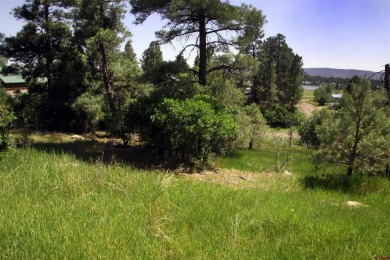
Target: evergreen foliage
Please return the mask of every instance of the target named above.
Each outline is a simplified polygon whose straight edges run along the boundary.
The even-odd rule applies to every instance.
[[[264,116],[269,126],[274,127],[289,128],[294,126],[298,126],[303,122],[303,118],[301,114],[296,110],[292,111],[292,112],[287,109],[286,107],[280,106],[276,106],[271,109],[265,110],[264,111]]]
[[[33,113],[43,115],[38,117],[44,120],[28,118],[25,120],[30,122],[35,121],[34,128],[65,131],[69,130],[69,122],[73,116],[68,105],[70,101],[70,92],[67,84],[62,84],[64,73],[63,66],[71,36],[71,26],[69,18],[69,5],[71,1],[62,1],[58,0],[44,1],[40,1],[26,0],[23,5],[14,9],[12,13],[18,19],[22,20],[26,23],[21,30],[15,36],[9,37],[5,37],[0,44],[0,53],[14,62],[13,67],[10,71],[17,71],[22,74],[29,86],[30,98],[23,99],[26,103],[20,104],[21,108],[26,107],[30,112],[33,106],[29,105],[30,101],[35,104]],[[47,102],[37,102],[31,98],[45,99]],[[43,110],[50,110],[50,113],[43,114]],[[27,115],[29,111],[22,113]]]
[[[147,81],[151,82],[152,83],[156,83],[160,80],[159,79],[156,75],[158,72],[163,63],[163,55],[161,50],[160,45],[157,41],[152,41],[149,46],[143,53],[141,61],[141,67],[144,73],[143,78]]]
[[[317,133],[318,130],[321,126],[325,118],[333,116],[333,112],[327,109],[320,109],[322,110],[318,110],[313,113],[312,117],[307,120],[300,126],[299,131],[298,131],[301,138],[301,143],[310,147],[318,148],[320,145],[320,140]]]
[[[332,100],[332,94],[333,88],[331,84],[329,82],[328,84],[324,84],[322,85],[314,91],[314,99],[320,106],[324,106],[326,104],[331,102]]]
[[[26,23],[21,30],[16,36],[4,38],[0,48],[1,54],[11,59],[20,65],[24,75],[27,80],[33,82],[40,78],[46,78],[48,90],[52,88],[58,75],[58,62],[68,43],[71,36],[70,25],[68,19],[68,14],[67,3],[59,0],[43,1],[26,0],[26,3],[21,6],[14,9],[12,13],[18,19],[22,20]]]
[[[8,136],[9,132],[12,122],[16,120],[16,118],[11,110],[4,105],[5,104],[0,103],[0,151],[3,151],[7,149],[8,145]]]
[[[184,39],[187,43],[190,38],[199,39],[192,43],[188,43],[182,51],[190,48],[194,49],[198,49],[199,59],[198,68],[194,70],[198,77],[199,83],[204,86],[207,84],[207,74],[221,67],[208,68],[208,58],[207,56],[208,48],[212,48],[217,51],[226,51],[230,47],[246,46],[250,42],[257,38],[265,21],[265,18],[260,11],[249,5],[233,6],[228,1],[214,0],[210,1],[194,0],[189,1],[177,0],[143,1],[137,0],[130,0],[132,7],[132,13],[136,15],[136,23],[143,23],[151,13],[158,13],[169,22],[163,28],[167,28],[156,32],[157,37],[164,43],[170,43],[174,40],[179,39]]]
[[[267,38],[260,46],[260,55],[258,59],[260,63],[259,74],[257,78],[256,86],[253,89],[255,100],[259,104],[269,109],[275,106],[282,106],[287,108],[288,110],[293,111],[295,104],[302,98],[303,90],[301,84],[303,77],[303,64],[302,57],[294,53],[292,49],[287,45],[285,36],[280,34]]]
[[[155,146],[166,155],[168,150],[178,150],[158,143],[155,137],[172,126],[159,117],[169,108],[162,106],[176,106],[178,101],[188,106],[180,108],[184,111],[191,108],[204,109],[205,115],[215,113],[208,119],[211,127],[219,115],[222,121],[231,116],[238,126],[235,131],[236,142],[222,140],[221,144],[224,148],[233,144],[250,149],[259,145],[265,126],[265,117],[270,125],[288,127],[298,124],[300,120],[294,108],[301,95],[300,83],[302,78],[302,58],[294,53],[287,44],[284,36],[280,34],[263,41],[263,26],[266,21],[262,11],[248,5],[235,6],[224,0],[200,1],[165,0],[149,1],[130,0],[131,12],[136,16],[136,23],[143,23],[151,13],[158,13],[168,23],[156,34],[159,41],[153,41],[143,54],[139,65],[132,45],[131,34],[124,25],[124,18],[128,7],[125,1],[119,0],[108,1],[102,0],[58,0],[42,1],[26,0],[25,4],[13,10],[16,18],[24,20],[26,24],[16,36],[8,37],[0,36],[0,54],[16,63],[6,70],[12,72],[20,71],[28,82],[29,94],[17,96],[14,102],[16,112],[24,126],[35,129],[52,131],[95,132],[100,126],[114,137],[122,137],[126,145],[131,131],[140,133],[144,141]],[[189,153],[180,152],[170,158],[175,159],[207,161],[210,154],[222,150],[214,143],[191,148]],[[181,39],[186,44],[173,61],[164,61],[159,44],[172,43]],[[198,51],[194,66],[190,68],[183,54],[192,50]],[[211,96],[206,103],[199,95]],[[208,129],[199,128],[205,131],[204,138],[209,139]],[[223,108],[215,109],[214,103],[223,104]],[[177,116],[183,120],[187,112]],[[215,140],[220,140],[217,133],[213,133]],[[189,136],[196,133],[184,132]],[[252,89],[248,96],[248,88]]]
[[[252,104],[241,108],[236,112],[235,117],[235,121],[239,128],[237,135],[237,138],[235,142],[235,147],[243,148],[251,150],[255,148],[258,148],[263,140],[266,128],[266,121],[263,116],[259,108],[256,104]]]
[[[316,130],[320,143],[318,158],[320,162],[345,165],[349,177],[356,171],[359,171],[367,173],[372,172],[380,171],[385,170],[385,166],[389,160],[388,154],[389,148],[389,110],[387,105],[387,98],[383,91],[375,91],[371,90],[371,85],[369,81],[365,79],[360,79],[355,83],[351,83],[350,92],[345,92],[340,103],[340,109],[329,114],[323,119],[323,123]]]

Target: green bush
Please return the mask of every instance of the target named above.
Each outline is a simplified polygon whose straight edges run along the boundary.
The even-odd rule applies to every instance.
[[[329,110],[325,109],[323,109],[314,112],[313,116],[303,123],[300,127],[298,131],[301,138],[302,145],[303,144],[312,147],[318,148],[320,145],[320,141],[317,135],[316,129],[321,125],[327,115],[329,115]]]
[[[159,151],[164,154],[167,158],[184,162],[191,162],[198,159],[202,164],[207,163],[212,153],[221,153],[229,149],[237,131],[237,126],[232,116],[224,112],[221,106],[214,100],[208,96],[203,95],[181,101],[173,99],[164,99],[162,103],[158,106],[151,118],[152,127],[154,131],[150,133],[158,133],[153,135],[149,138]]]
[[[264,116],[267,121],[267,124],[273,127],[289,128],[291,127],[300,125],[303,120],[303,116],[298,112],[296,111],[290,112],[287,108],[280,106],[276,106],[276,107],[266,110],[263,112]]]
[[[322,85],[317,89],[314,91],[314,99],[320,106],[324,106],[326,104],[331,102],[332,100],[332,95],[333,87],[329,84],[325,85]]]
[[[104,117],[104,113],[102,109],[102,97],[97,95],[93,95],[88,91],[77,98],[76,102],[71,106],[77,116],[84,119],[79,121],[83,122],[81,129],[85,131],[94,132],[97,128],[98,124]]]
[[[235,115],[235,121],[238,125],[239,129],[235,143],[235,146],[239,148],[249,149],[253,149],[255,147],[259,147],[261,141],[266,128],[266,121],[263,116],[259,108],[256,104],[252,104],[238,109]]]
[[[125,117],[126,122],[126,126],[129,131],[134,133],[138,133],[143,141],[147,143],[153,143],[150,137],[160,134],[152,127],[151,116],[153,115],[159,104],[163,103],[163,98],[158,91],[154,91],[148,96],[144,96],[139,98],[134,102],[130,104]]]
[[[6,150],[8,146],[8,138],[9,130],[11,126],[12,123],[16,118],[13,113],[6,106],[2,104],[0,104],[0,151]]]
[[[48,116],[50,110],[47,104],[50,104],[50,100],[47,94],[35,93],[31,93],[33,94],[28,95],[24,102],[23,110],[22,114],[24,122],[26,127],[34,129],[47,129],[50,124],[50,119]]]

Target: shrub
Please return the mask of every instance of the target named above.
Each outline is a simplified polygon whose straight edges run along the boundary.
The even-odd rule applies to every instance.
[[[321,109],[323,110],[318,110],[314,112],[313,116],[303,123],[300,127],[298,131],[300,136],[301,136],[301,140],[302,144],[312,147],[317,148],[320,146],[320,141],[317,135],[316,129],[321,125],[324,120],[325,117],[329,114],[329,110],[325,109]]]
[[[303,120],[303,116],[298,112],[296,111],[290,112],[287,108],[280,106],[276,106],[275,108],[269,109],[264,111],[264,116],[267,121],[268,122],[266,123],[272,127],[276,127],[289,128],[291,127],[300,125]]]
[[[320,106],[324,106],[327,102],[328,103],[332,101],[332,95],[333,87],[329,84],[325,85],[322,85],[317,89],[314,91],[314,99]]]
[[[190,162],[194,160],[200,160],[202,164],[207,163],[212,153],[221,153],[229,149],[237,131],[237,126],[232,116],[224,112],[221,106],[213,99],[208,96],[203,95],[181,101],[173,99],[164,99],[162,103],[158,106],[151,118],[152,127],[154,131],[150,133],[160,133],[153,135],[149,138],[159,151],[163,153],[167,158],[184,162]]]
[[[35,93],[31,93],[33,94],[28,95],[24,102],[23,110],[22,114],[24,122],[26,127],[34,129],[47,129],[50,124],[49,122],[50,118],[48,117],[50,109],[49,108],[50,101],[47,94]]]
[[[83,122],[81,129],[85,131],[95,132],[99,122],[103,119],[104,113],[102,110],[102,97],[97,95],[93,95],[89,92],[87,92],[78,97],[74,104],[73,103],[72,108],[78,117],[79,118],[83,118],[83,120],[78,120]]]
[[[150,96],[143,96],[139,98],[134,102],[130,104],[126,115],[125,114],[126,127],[130,132],[137,133],[141,136],[142,140],[147,143],[153,143],[151,137],[160,133],[154,132],[152,125],[151,118],[160,103],[161,104],[163,102],[163,98],[157,91],[153,91]]]
[[[259,146],[259,142],[262,138],[262,136],[265,131],[266,125],[266,121],[263,116],[260,110],[256,104],[252,104],[241,108],[236,112],[235,117],[235,122],[239,125],[239,130],[237,135],[237,139],[235,142],[235,146],[241,148],[249,149],[253,149],[254,147]]]
[[[4,105],[0,103],[0,151],[6,150],[8,146],[8,138],[9,130],[11,126],[12,123],[16,118],[12,112]]]

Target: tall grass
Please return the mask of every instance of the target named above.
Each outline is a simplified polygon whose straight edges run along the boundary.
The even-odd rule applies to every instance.
[[[219,158],[216,162],[216,166],[222,168],[234,169],[253,172],[260,172],[260,173],[268,171],[272,172],[275,171],[275,164],[286,161],[283,171],[286,170],[293,173],[306,174],[311,174],[314,170],[314,165],[312,162],[311,151],[305,147],[294,145],[288,147],[287,142],[283,145],[277,144],[272,140],[265,140],[262,145],[262,146],[255,150],[237,150],[225,157]]]
[[[91,165],[77,161],[71,156],[63,154],[44,153],[33,150],[25,150],[3,159],[0,170],[1,204],[1,214],[0,219],[1,227],[0,258],[71,258],[87,257],[88,256],[113,258],[129,256],[134,252],[138,252],[139,256],[149,254],[142,243],[147,233],[145,222],[149,214],[148,209],[152,203],[154,194],[158,191],[159,183],[159,177],[151,173],[137,172],[130,168],[99,164]],[[153,240],[146,236],[147,244],[153,245]],[[117,246],[122,249],[116,251]]]
[[[162,259],[186,259],[190,258],[203,259],[299,259],[303,258],[334,259],[366,259],[389,254],[390,243],[389,232],[390,198],[389,189],[360,196],[339,191],[305,187],[298,176],[288,177],[279,176],[275,181],[288,183],[291,187],[287,189],[284,185],[276,185],[269,189],[247,188],[233,189],[226,185],[195,181],[183,176],[176,176],[165,173],[140,171],[130,167],[113,164],[93,163],[78,160],[72,155],[32,149],[12,151],[0,163],[0,258],[23,259],[51,258]],[[294,172],[307,169],[309,163],[302,148],[292,148],[296,155],[295,162],[301,162],[307,166],[293,166]],[[252,156],[260,160],[273,156],[265,151],[255,152],[238,151],[238,155],[249,160]],[[368,206],[355,208],[347,207],[346,200],[356,200]]]

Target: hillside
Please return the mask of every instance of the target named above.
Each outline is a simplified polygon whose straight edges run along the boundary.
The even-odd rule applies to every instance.
[[[359,70],[349,69],[344,69],[324,68],[304,68],[304,71],[310,76],[332,77],[337,78],[351,78],[354,76],[365,77],[367,78],[372,76],[372,75],[376,73],[372,71]],[[373,77],[373,79],[380,79],[380,74],[378,74]]]

